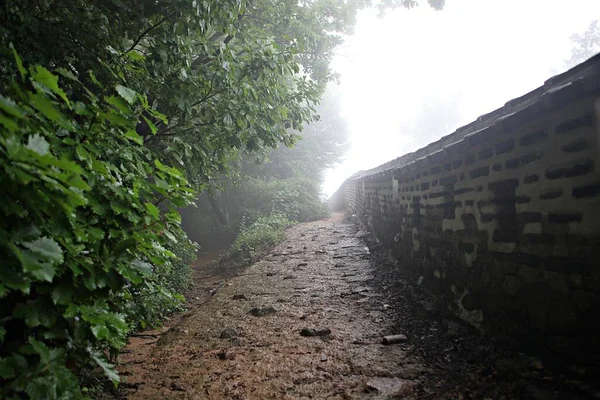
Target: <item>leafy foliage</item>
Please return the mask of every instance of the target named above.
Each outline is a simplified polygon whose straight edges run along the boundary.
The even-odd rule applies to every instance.
[[[188,204],[194,194],[180,170],[163,165],[143,144],[135,130],[136,121],[143,111],[163,118],[148,106],[145,96],[95,85],[93,92],[83,86],[85,96],[76,101],[69,99],[58,84],[58,76],[40,66],[25,68],[15,52],[19,73],[7,93],[0,98],[2,133],[0,141],[1,186],[8,199],[0,205],[0,250],[4,262],[0,274],[1,367],[2,397],[24,392],[31,397],[58,398],[77,390],[73,372],[65,366],[70,362],[93,360],[117,382],[116,376],[100,350],[121,348],[131,326],[155,323],[157,317],[149,318],[147,313],[128,313],[132,297],[154,295],[152,307],[175,303],[174,296],[160,285],[168,279],[174,253],[166,249],[178,240],[180,217],[176,208]],[[71,74],[58,70],[74,86],[83,84]],[[160,198],[169,198],[162,211],[157,206]]]
[[[260,217],[250,224],[244,219],[242,221],[239,235],[234,242],[231,249],[231,253],[233,257],[247,263],[249,263],[259,258],[274,245],[283,240],[285,233],[285,228],[293,224],[293,221],[289,220],[282,214],[273,213],[272,214]]]
[[[320,195],[319,183],[306,178],[289,178],[291,179],[261,180],[250,180],[242,185],[238,194],[242,199],[242,205],[241,209],[247,221],[251,221],[260,216],[274,213],[283,215],[288,219],[300,222],[314,220],[328,216],[328,212]]]

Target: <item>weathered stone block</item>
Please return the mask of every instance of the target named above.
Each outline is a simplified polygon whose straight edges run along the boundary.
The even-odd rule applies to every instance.
[[[466,166],[473,164],[475,162],[476,158],[474,154],[467,154],[464,162]]]
[[[528,184],[536,182],[539,180],[539,176],[536,174],[532,174],[530,175],[525,175],[524,179],[523,177],[523,182],[526,184]]]
[[[505,293],[510,296],[514,296],[522,289],[523,285],[522,278],[517,275],[506,275],[502,283],[502,288]]]
[[[572,212],[570,213],[549,213],[548,218],[548,222],[558,223],[562,223],[581,222],[583,218],[581,212]]]
[[[443,186],[450,185],[452,185],[458,182],[457,177],[456,175],[450,175],[452,176],[447,176],[440,179],[439,180],[439,184]]]
[[[506,243],[513,243],[516,241],[518,234],[516,229],[496,229],[498,230],[494,230],[493,237],[493,241],[495,242]]]
[[[494,154],[493,149],[489,148],[488,149],[484,149],[479,152],[478,154],[478,158],[481,160],[485,160],[491,158],[493,155]]]
[[[572,192],[573,197],[578,198],[590,197],[594,197],[600,195],[600,182],[589,185],[576,187],[575,187]]]
[[[516,216],[517,222],[525,224],[525,223],[540,222],[541,222],[542,218],[542,213],[540,212],[531,212],[527,211],[529,212],[525,212],[517,213]]]
[[[509,139],[505,141],[497,144],[495,148],[496,148],[496,154],[499,155],[510,152],[510,151],[514,150],[515,146],[515,144],[514,139]]]
[[[535,131],[537,132],[530,133],[525,135],[520,138],[520,144],[523,146],[528,146],[539,142],[547,139],[548,135],[545,131]]]
[[[543,156],[543,152],[533,152],[511,160],[506,161],[506,168],[510,169],[514,169],[531,163],[540,160]]]
[[[584,116],[566,121],[556,126],[556,133],[560,135],[567,134],[579,129],[579,128],[591,126],[593,125],[593,114],[589,114]]]
[[[430,172],[431,172],[431,175],[434,175],[440,173],[442,171],[442,167],[440,166],[435,166],[437,167],[433,167]]]
[[[549,234],[542,233],[538,234],[529,234],[523,235],[524,241],[527,243],[534,244],[556,245],[556,236],[552,234]]]
[[[506,193],[509,192],[514,191],[515,188],[518,187],[519,183],[518,179],[507,179],[503,180],[500,180],[488,183],[488,190],[502,192]]]
[[[530,202],[531,198],[530,196],[520,195],[515,197],[514,202],[517,204],[525,204]]]
[[[458,249],[463,252],[470,254],[474,252],[475,248],[475,245],[471,243],[462,242],[462,241],[458,243]]]
[[[594,162],[590,159],[584,159],[571,162],[558,166],[551,167],[546,170],[546,178],[553,179],[573,177],[583,175],[593,171],[594,167]]]
[[[466,193],[473,192],[474,190],[474,188],[461,188],[454,191],[455,196],[456,195],[460,195]]]
[[[560,187],[555,189],[551,189],[543,191],[540,193],[539,198],[542,200],[547,200],[554,199],[559,197],[563,195],[563,191]]]
[[[585,139],[581,138],[571,142],[561,147],[562,151],[569,153],[573,153],[582,151],[589,148],[591,146],[589,142]]]
[[[488,176],[490,172],[490,170],[489,166],[485,166],[483,167],[477,168],[473,170],[471,170],[469,174],[470,178],[470,179],[474,179],[486,176]]]

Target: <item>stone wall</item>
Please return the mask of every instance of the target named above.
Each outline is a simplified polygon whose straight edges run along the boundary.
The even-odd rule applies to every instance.
[[[428,287],[447,299],[452,310],[462,318],[477,326],[486,326],[511,333],[539,334],[544,344],[554,352],[565,353],[582,361],[600,360],[600,152],[599,144],[600,88],[600,55],[549,81],[541,87],[414,153],[408,154],[374,169],[354,175],[344,183],[346,210],[393,251],[399,265]]]

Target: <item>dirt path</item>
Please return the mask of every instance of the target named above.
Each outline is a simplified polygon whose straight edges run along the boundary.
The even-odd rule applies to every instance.
[[[196,306],[164,329],[132,339],[132,344],[120,358],[124,395],[131,399],[331,399],[442,398],[578,398],[577,396],[561,397],[537,360],[522,355],[501,353],[486,338],[446,316],[425,293],[390,275],[383,275],[372,267],[373,258],[353,227],[336,218],[298,225],[288,230],[287,239],[262,260],[227,282],[203,282],[214,289],[203,297],[196,297]],[[384,335],[406,333],[407,342],[384,346],[380,341]],[[404,285],[398,297],[398,284]],[[542,387],[535,382],[546,382]]]

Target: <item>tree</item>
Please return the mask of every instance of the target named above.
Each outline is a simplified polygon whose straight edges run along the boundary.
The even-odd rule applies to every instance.
[[[571,57],[564,63],[570,68],[585,61],[600,52],[600,27],[598,24],[598,20],[594,20],[589,25],[586,31],[581,34],[574,34],[569,38],[573,44]]]
[[[349,147],[347,122],[341,114],[341,96],[330,86],[323,97],[322,102],[315,108],[319,119],[310,123],[300,132],[294,132],[299,138],[298,142],[292,147],[281,145],[269,152],[263,164],[259,165],[248,160],[244,163],[243,171],[252,176],[284,179],[300,176],[313,180],[321,184],[325,170],[340,162]]]

